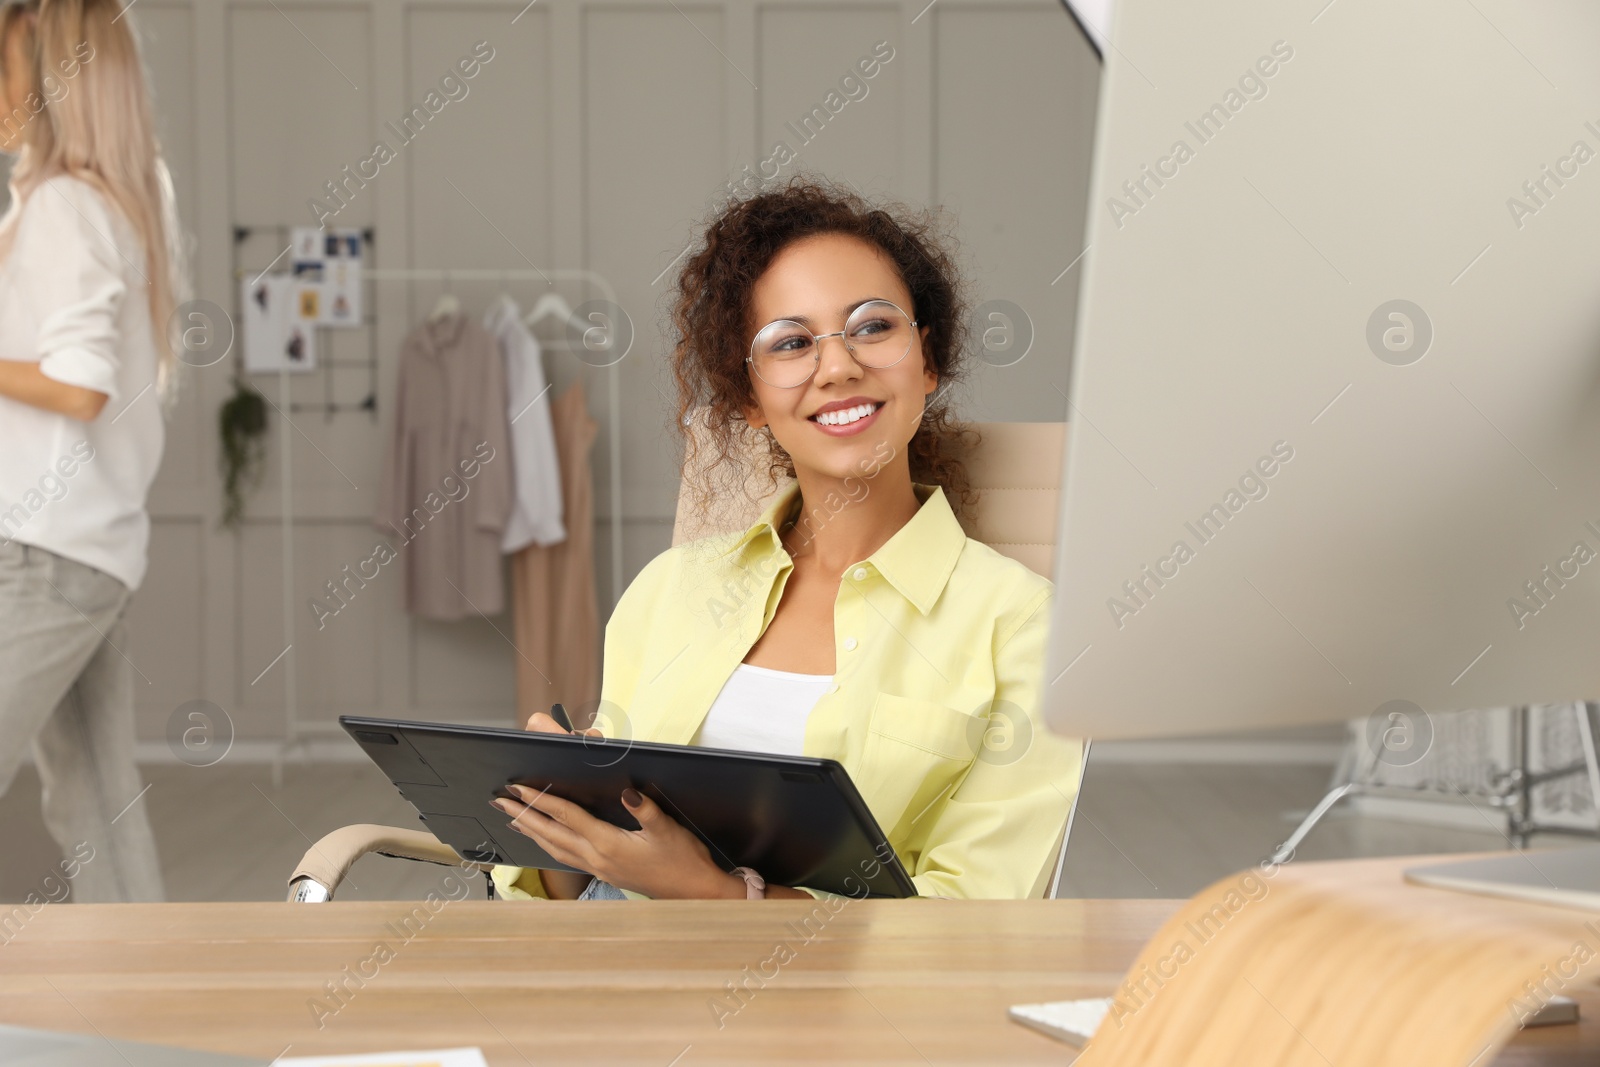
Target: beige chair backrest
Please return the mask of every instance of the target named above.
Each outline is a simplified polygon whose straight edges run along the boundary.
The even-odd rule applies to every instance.
[[[971,482],[979,495],[971,514],[962,520],[968,535],[1021,562],[1047,578],[1053,577],[1057,513],[1063,470],[1065,423],[976,423],[981,440],[965,458]],[[680,488],[672,544],[704,536],[746,529],[782,487],[766,490],[766,479],[752,456],[747,484],[754,487],[750,492],[719,497],[715,507],[702,511],[693,507]]]

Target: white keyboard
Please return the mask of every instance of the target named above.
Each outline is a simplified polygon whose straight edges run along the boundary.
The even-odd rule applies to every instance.
[[[1094,998],[1011,1006],[1009,1016],[1015,1021],[1079,1048],[1086,1045],[1109,1012],[1113,1002],[1110,998]],[[1578,1004],[1570,998],[1554,995],[1537,1015],[1525,1021],[1524,1026],[1532,1027],[1576,1023],[1579,1017]]]
[[[1087,999],[1017,1005],[1009,1008],[1009,1016],[1015,1021],[1077,1047],[1082,1047],[1087,1043],[1110,1010],[1112,1003],[1110,998]]]

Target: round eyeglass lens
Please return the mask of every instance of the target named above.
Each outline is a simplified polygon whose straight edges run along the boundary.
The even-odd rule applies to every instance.
[[[854,358],[864,367],[883,369],[896,365],[910,351],[913,327],[905,313],[888,301],[869,301],[854,310],[847,321],[842,336]],[[756,374],[768,384],[783,388],[796,387],[809,379],[816,369],[818,358],[816,338],[805,326],[789,320],[779,320],[765,326],[756,336],[751,349],[751,363]]]

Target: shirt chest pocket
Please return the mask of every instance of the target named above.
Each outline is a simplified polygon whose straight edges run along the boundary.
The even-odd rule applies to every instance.
[[[850,774],[881,828],[894,840],[903,841],[914,834],[918,820],[932,818],[931,813],[947,799],[972,763],[983,738],[986,724],[984,720],[935,702],[880,693],[873,707],[860,763]]]

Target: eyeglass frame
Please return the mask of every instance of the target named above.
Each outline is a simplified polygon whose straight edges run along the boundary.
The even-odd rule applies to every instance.
[[[840,337],[853,361],[864,369],[889,369],[899,364],[910,352],[913,344],[909,342],[905,352],[893,362],[881,367],[872,367],[860,361],[857,357],[854,348],[846,338],[847,330],[818,334],[812,333],[807,327],[793,319],[778,319],[766,324],[757,331],[750,345],[751,350],[745,360],[753,374],[760,380],[771,387],[787,389],[802,387],[811,381],[820,367],[821,340],[836,336]],[[813,365],[811,372],[799,382],[789,386],[776,385],[760,375],[754,364],[754,345],[764,331],[779,322],[789,322],[805,331],[814,340]],[[851,317],[863,307],[873,304],[887,304],[905,317],[910,327],[914,330],[919,326],[919,321],[910,319],[905,311],[892,301],[880,298],[875,298],[863,302],[850,312]],[[846,327],[850,320],[847,315]]]

